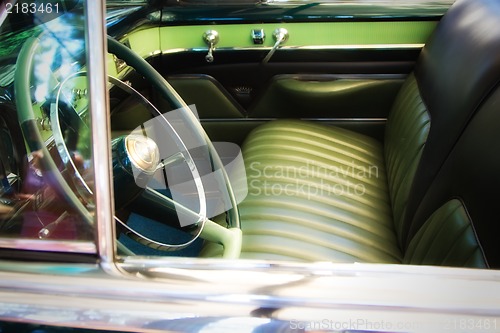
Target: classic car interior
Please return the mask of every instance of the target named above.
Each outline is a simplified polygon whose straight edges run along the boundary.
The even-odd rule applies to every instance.
[[[341,17],[315,22],[287,22],[284,18],[255,22],[249,13],[246,24],[232,24],[215,12],[211,25],[182,17],[183,4],[160,8],[158,26],[148,23],[135,30],[123,30],[122,25],[109,25],[108,38],[112,143],[118,250],[121,255],[170,255],[294,261],[361,262],[489,268],[500,268],[497,213],[500,160],[495,152],[500,141],[498,104],[500,71],[500,4],[493,0],[457,0],[443,16],[428,13],[398,22],[382,15],[361,13],[353,21]],[[41,150],[40,161],[58,198],[68,203],[65,209],[52,209],[52,215],[69,213],[72,223],[55,223],[85,230],[92,225],[92,174],[75,153],[89,135],[85,106],[65,104],[58,96],[51,117],[52,146],[47,147],[33,112],[33,100],[29,84],[39,42],[34,38],[25,41],[16,63],[15,102],[20,131],[15,131],[9,118],[3,118],[4,127],[10,130],[9,138],[22,134],[29,152]],[[230,181],[225,167],[227,158],[215,143],[222,141],[240,145],[247,177]],[[211,195],[201,180],[206,173],[218,171],[218,186],[225,193],[224,212],[207,216],[205,204]],[[191,187],[186,196],[196,196],[193,208],[176,200],[169,172],[178,173],[180,163]],[[2,146],[2,174],[4,179],[24,161]],[[7,193],[4,186],[2,210],[21,206],[15,188]],[[10,235],[20,231],[11,214],[6,213],[0,229]],[[161,117],[165,136],[150,132],[146,122]],[[179,109],[185,131],[173,126],[167,110]],[[72,75],[70,84],[79,89],[85,71]],[[159,157],[167,140],[177,151]],[[27,235],[50,237],[46,226]],[[160,178],[164,188],[159,191],[149,185]],[[140,9],[128,18],[144,18]],[[203,144],[187,144],[186,135]],[[244,186],[248,190],[244,199],[237,196]],[[92,232],[85,231],[83,238],[92,239]],[[182,215],[194,223],[182,223]],[[196,105],[196,113],[186,105]],[[180,26],[186,34],[180,38]]]

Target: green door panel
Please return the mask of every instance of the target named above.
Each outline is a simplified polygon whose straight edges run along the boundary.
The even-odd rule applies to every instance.
[[[257,118],[381,118],[386,118],[394,100],[403,82],[402,78],[379,79],[375,78],[345,78],[329,75],[281,75],[274,78],[267,88],[249,111],[249,116]]]
[[[211,29],[216,30],[219,34],[220,40],[216,48],[247,48],[251,47],[266,48],[272,47],[275,41],[272,37],[273,31],[278,28],[286,28],[289,33],[289,38],[284,47],[324,46],[357,48],[362,47],[393,47],[413,45],[417,47],[421,47],[435,27],[437,22],[431,21],[394,21],[388,22],[373,21],[369,22],[348,22],[286,23],[205,25],[185,26],[169,26],[160,28],[160,43],[162,52],[171,52],[178,50],[201,48],[208,48],[202,38],[204,32]],[[251,36],[252,29],[264,29],[266,37],[263,45],[254,45]]]
[[[366,134],[381,140],[386,116],[402,81],[401,77],[410,72],[415,57],[437,24],[437,18],[407,20],[403,17],[399,20],[352,20],[324,22],[244,23],[205,24],[167,25],[132,31],[121,39],[135,51],[154,62],[164,76],[189,74],[213,76],[215,83],[203,80],[171,80],[181,95],[191,104],[195,104],[205,129],[218,139],[240,143],[249,131],[268,119],[277,118],[307,118],[335,124]],[[290,37],[271,59],[266,67],[259,63],[275,43],[271,33],[277,28],[287,28]],[[214,52],[215,62],[207,63],[204,58],[208,48],[202,37],[204,32],[214,28],[221,38]],[[263,45],[255,45],[251,37],[251,29],[264,29],[266,36]],[[120,63],[110,57],[108,70],[111,75],[124,75],[118,69]],[[284,79],[279,75],[314,74],[314,80]],[[383,79],[370,77],[352,80],[349,76],[367,74],[393,74]],[[323,76],[340,74],[344,75],[341,80],[317,79]]]
[[[421,48],[436,25],[437,21],[392,21],[388,22],[372,21],[370,22],[323,22],[247,24],[203,25],[183,26],[166,26],[149,28],[133,31],[120,40],[126,43],[137,53],[142,57],[147,58],[163,53],[172,53],[192,50],[209,49],[202,37],[205,31],[213,29],[219,33],[220,40],[215,49],[246,49],[250,48],[263,50],[270,49],[275,42],[271,35],[276,28],[286,28],[289,33],[289,39],[281,48],[294,50],[298,47],[311,48],[333,48],[348,49],[371,48],[376,49],[407,48]],[[264,29],[266,37],[263,44],[259,45],[254,44],[251,37],[251,29]],[[108,70],[111,75],[118,73],[113,66],[108,66]],[[113,62],[109,61],[109,65]]]

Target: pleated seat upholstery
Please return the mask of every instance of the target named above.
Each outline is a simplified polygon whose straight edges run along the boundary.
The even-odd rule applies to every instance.
[[[261,258],[342,261],[384,262],[400,262],[401,256],[395,236],[383,154],[383,146],[378,142],[366,136],[350,131],[302,121],[287,120],[271,122],[256,129],[246,141],[243,150],[247,172],[249,194],[239,207],[243,233],[242,258]]]
[[[246,167],[249,194],[239,206],[243,236],[242,258],[312,261],[397,263],[487,267],[489,262],[500,268],[500,257],[495,238],[499,231],[494,203],[499,201],[498,152],[489,151],[490,141],[500,144],[496,109],[500,103],[500,29],[500,2],[488,0],[459,0],[451,7],[422,51],[414,71],[409,75],[394,102],[389,114],[383,143],[349,130],[298,120],[277,120],[258,127],[247,138],[242,149]],[[475,118],[482,119],[487,116],[494,120],[481,120],[482,127],[490,126],[490,132],[483,134],[480,126],[473,126]],[[484,105],[488,105],[487,111],[482,111]],[[490,179],[494,186],[487,186]]]

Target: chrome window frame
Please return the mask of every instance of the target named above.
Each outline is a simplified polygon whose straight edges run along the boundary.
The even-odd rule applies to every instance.
[[[88,49],[87,56],[89,84],[89,95],[92,132],[92,145],[95,191],[95,214],[97,251],[100,259],[101,265],[106,271],[114,272],[115,246],[116,233],[113,220],[114,204],[114,197],[112,180],[111,149],[110,144],[101,144],[111,142],[109,99],[107,89],[107,71],[106,67],[107,61],[106,20],[106,5],[104,0],[86,1],[85,12],[93,15],[86,15],[86,37],[88,41],[92,41],[92,47]]]

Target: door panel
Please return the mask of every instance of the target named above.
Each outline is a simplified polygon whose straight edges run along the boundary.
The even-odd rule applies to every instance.
[[[393,101],[403,82],[403,78],[393,75],[389,76],[365,75],[357,76],[321,75],[312,75],[279,75],[274,77],[261,96],[257,97],[255,104],[249,109],[249,116],[256,118],[290,118],[337,119],[343,118],[348,119],[353,117],[358,118],[385,118],[391,107]]]
[[[278,7],[273,6],[207,7],[202,12],[186,7],[164,7],[158,28],[150,29],[159,35],[155,49],[146,51],[140,38],[134,38],[134,32],[128,34],[126,40],[133,49],[137,46],[142,54],[150,53],[150,60],[163,76],[168,78],[188,104],[196,104],[200,118],[209,135],[219,140],[240,142],[252,128],[266,121],[277,118],[303,118],[340,125],[372,136],[382,140],[384,124],[392,103],[406,75],[411,72],[422,47],[444,12],[446,7],[421,8],[417,6],[389,8],[337,4],[333,6],[323,4],[316,6]],[[278,27],[288,30],[288,38],[276,50],[267,63],[262,62],[276,44],[272,34]],[[218,42],[214,47],[212,63],[205,59],[209,48],[203,37],[208,30],[218,31]],[[257,40],[251,36],[253,31],[263,32],[264,38]],[[136,34],[147,35],[146,30],[138,30]]]
[[[207,64],[204,59],[206,52],[183,52],[163,55],[160,62],[160,72],[167,77],[182,74],[203,74],[211,76],[217,81],[246,109],[254,102],[256,97],[262,94],[277,75],[343,75],[347,76],[352,75],[393,75],[397,77],[405,76],[412,70],[420,50],[421,49],[387,50],[311,50],[306,51],[278,50],[268,64],[261,64],[266,52],[237,50],[233,51],[219,51],[213,64]]]

